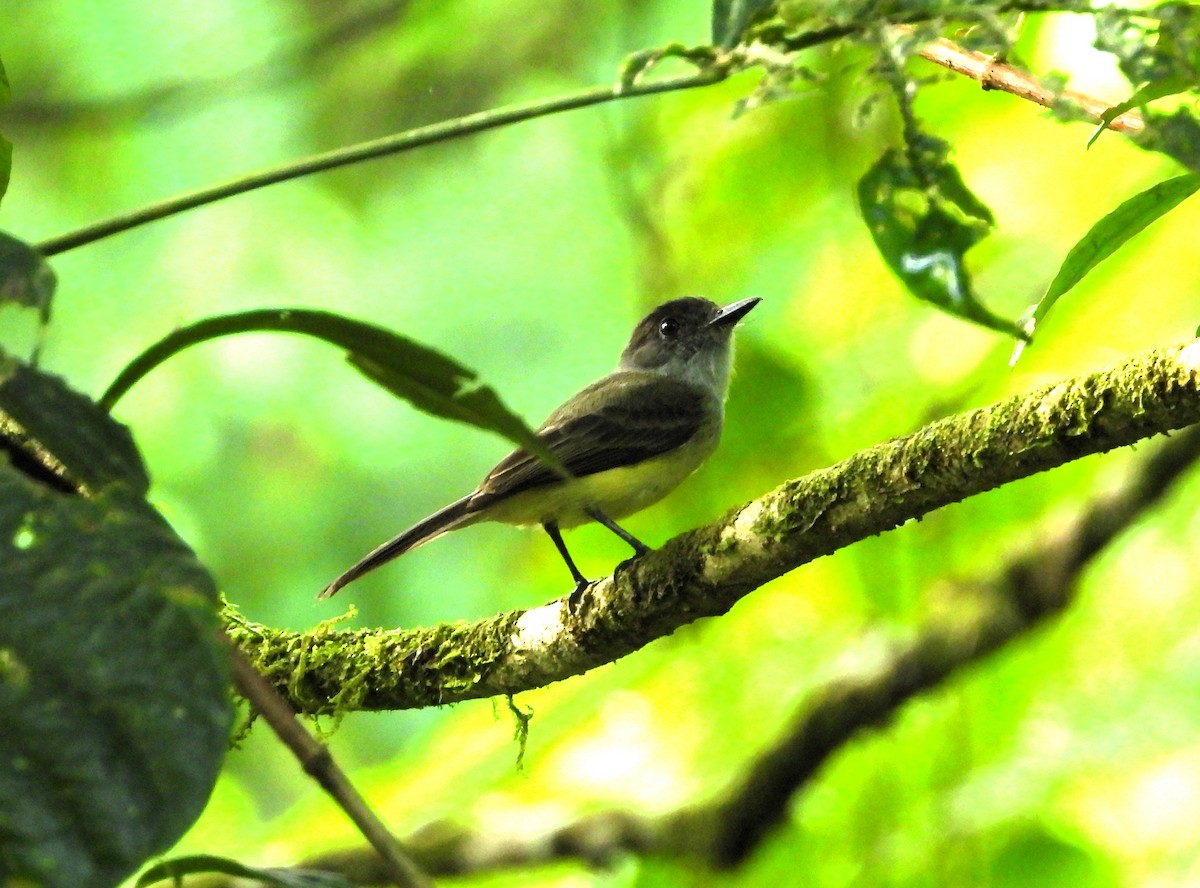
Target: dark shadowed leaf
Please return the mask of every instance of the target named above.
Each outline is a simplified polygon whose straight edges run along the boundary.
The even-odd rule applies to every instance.
[[[35,884],[53,888],[99,887],[118,884],[151,856],[171,846],[203,810],[224,756],[232,717],[226,652],[217,639],[214,583],[187,547],[132,486],[116,479],[91,498],[61,492],[0,459],[0,722],[0,885]],[[57,436],[72,411],[83,441],[102,442],[115,433],[109,416],[84,400],[58,399],[49,406],[58,415],[51,427]],[[75,475],[93,471],[72,456],[67,469]],[[60,384],[51,379],[43,389],[53,392]]]
[[[1158,151],[1171,157],[1194,172],[1200,172],[1200,122],[1186,105],[1182,105],[1169,114],[1145,113],[1145,128],[1138,140],[1138,145],[1144,149]]]
[[[712,44],[727,49],[737,45],[748,26],[754,22],[760,15],[764,15],[774,4],[774,0],[714,0],[712,8]]]
[[[1157,184],[1127,200],[1100,220],[1072,247],[1033,314],[1034,329],[1043,320],[1060,297],[1072,288],[1097,265],[1111,255],[1127,241],[1195,192],[1200,185],[1200,175],[1185,174]]]
[[[52,302],[56,287],[56,276],[47,262],[33,247],[0,231],[0,304],[7,303],[37,309],[42,325],[49,322]],[[0,156],[0,166],[4,162]]]
[[[956,167],[945,160],[945,144],[924,136],[919,150],[905,151],[889,149],[858,183],[858,200],[867,225],[884,260],[915,296],[936,304],[949,313],[1022,339],[1025,335],[1018,325],[991,312],[976,298],[965,263],[965,253],[988,233],[994,222],[991,211],[967,188]]]
[[[493,389],[478,382],[476,373],[445,355],[381,327],[328,312],[303,309],[267,309],[205,319],[174,332],[150,347],[125,367],[101,398],[100,403],[109,410],[127,390],[156,366],[187,347],[216,338],[247,332],[289,332],[312,336],[344,349],[351,364],[366,376],[423,411],[495,432],[561,470],[560,464],[539,441],[534,431],[516,414],[506,407]]]
[[[58,489],[94,493],[114,483],[124,483],[134,494],[145,495],[149,481],[140,455],[127,428],[116,422],[84,396],[69,389],[59,378],[39,372],[0,353],[0,446],[16,467]]]
[[[170,880],[174,881],[188,875],[203,873],[219,873],[239,879],[245,879],[280,888],[352,888],[353,884],[341,875],[313,870],[250,867],[234,860],[211,855],[194,855],[163,861],[147,869],[137,880],[135,888],[143,888],[161,881]]]

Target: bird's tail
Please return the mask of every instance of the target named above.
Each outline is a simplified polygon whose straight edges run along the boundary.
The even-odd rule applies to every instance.
[[[318,597],[324,599],[332,596],[344,586],[381,565],[447,532],[477,520],[479,513],[469,513],[467,507],[470,495],[450,504],[376,548],[340,575],[321,592]]]

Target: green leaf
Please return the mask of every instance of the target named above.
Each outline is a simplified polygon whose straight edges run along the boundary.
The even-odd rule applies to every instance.
[[[1030,875],[1036,873],[1036,884],[1043,886],[1088,886],[1092,888],[1114,888],[1124,881],[1118,877],[1119,868],[1100,851],[1060,835],[1062,830],[1036,823],[1018,827],[1013,835],[1004,838],[989,862],[986,884],[994,888],[1022,888],[1031,884]]]
[[[135,888],[141,888],[165,880],[178,880],[187,875],[202,873],[218,873],[241,879],[253,880],[280,888],[353,888],[353,884],[341,875],[317,870],[271,868],[254,868],[231,859],[210,855],[191,855],[163,861],[146,870],[136,882]]]
[[[712,44],[728,50],[738,44],[749,25],[765,15],[774,5],[774,0],[714,0],[712,8]]]
[[[962,318],[1022,339],[1027,335],[1016,323],[994,314],[983,305],[974,292],[965,263],[965,253],[988,233],[995,221],[990,211],[965,185],[956,167],[946,161],[947,145],[924,135],[910,151],[888,150],[858,182],[858,200],[869,229],[884,260],[914,295]]]
[[[11,178],[12,156],[12,146],[10,142],[2,136],[0,136],[0,200],[2,200],[7,191],[8,186]]]
[[[1177,77],[1145,84],[1128,99],[1108,109],[1101,117],[1101,122],[1085,144],[1089,149],[1103,131],[1108,128],[1115,119],[1128,111],[1142,107],[1154,100],[1183,92],[1191,88],[1194,84],[1190,79]]]
[[[0,135],[0,201],[6,193],[11,174],[12,144]],[[10,86],[2,62],[0,62],[0,107],[9,101],[11,94]]]
[[[452,395],[441,382],[432,387],[415,375],[378,364],[371,360],[351,355],[349,361],[365,375],[395,395],[433,415],[469,424],[498,433],[557,467],[559,463],[542,445],[534,433],[517,414],[508,409],[493,389],[487,386],[461,387]]]
[[[136,495],[144,495],[149,487],[149,479],[140,455],[127,428],[116,422],[84,396],[69,389],[59,378],[36,371],[0,352],[0,448],[8,452],[10,461],[21,470],[60,490],[94,494],[115,483],[122,483]]]
[[[1200,176],[1189,173],[1161,182],[1127,200],[1096,223],[1071,249],[1032,315],[1035,330],[1060,297],[1073,287],[1097,265],[1157,219],[1168,212],[1200,188]]]
[[[159,364],[185,348],[211,339],[247,332],[291,332],[315,337],[346,350],[349,362],[369,378],[421,410],[437,416],[461,421],[500,435],[532,453],[563,474],[565,470],[518,415],[509,409],[491,387],[480,384],[476,373],[439,352],[380,327],[332,313],[305,309],[265,309],[206,319],[176,331],[151,346],[124,368],[99,401],[109,410],[129,388]]]
[[[93,498],[60,493],[0,460],[0,724],[0,885],[36,884],[45,888],[102,888],[120,883],[147,859],[174,844],[204,808],[225,754],[232,719],[227,652],[218,642],[214,584],[193,554],[153,509],[125,483],[111,484]],[[103,441],[113,423],[107,415],[88,403],[62,398],[49,406],[61,424],[72,410],[83,441]]]

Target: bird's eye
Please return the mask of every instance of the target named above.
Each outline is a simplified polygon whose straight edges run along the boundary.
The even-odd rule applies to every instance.
[[[660,335],[668,339],[673,339],[679,334],[679,324],[674,318],[668,318],[660,323],[659,328]]]

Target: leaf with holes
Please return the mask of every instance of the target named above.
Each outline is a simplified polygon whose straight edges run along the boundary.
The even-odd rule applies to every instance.
[[[989,209],[967,188],[957,169],[945,159],[947,146],[938,140],[923,136],[920,150],[902,151],[893,148],[885,153],[857,184],[859,205],[876,245],[887,264],[913,294],[957,316],[1024,340],[1026,333],[1015,323],[988,310],[975,294],[965,262],[965,253],[988,233],[995,222]]]

